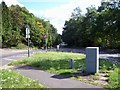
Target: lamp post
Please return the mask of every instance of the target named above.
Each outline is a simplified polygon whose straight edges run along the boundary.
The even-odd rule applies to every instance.
[[[29,48],[30,42],[29,43],[30,33],[29,27],[30,26],[26,25],[26,37],[28,40],[28,58],[30,56],[30,52]]]

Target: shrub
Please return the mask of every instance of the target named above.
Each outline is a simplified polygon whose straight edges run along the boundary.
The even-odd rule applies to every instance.
[[[115,89],[120,88],[119,82],[120,84],[119,77],[119,69],[118,68],[114,68],[116,69],[112,72],[111,73],[109,79],[108,77],[109,83],[108,87],[111,88],[117,88]]]
[[[21,43],[17,45],[16,48],[17,49],[26,49],[27,47],[25,44]]]

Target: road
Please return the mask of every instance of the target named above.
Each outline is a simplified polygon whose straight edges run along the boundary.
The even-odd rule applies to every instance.
[[[114,61],[120,63],[120,52],[112,51],[107,51],[103,50],[105,51],[101,50],[99,51],[100,55],[99,53],[99,58],[110,60],[110,61]],[[78,49],[74,48],[62,48],[59,50],[66,52],[72,52],[77,53],[81,53],[85,54],[85,49],[81,49],[77,48]]]
[[[28,57],[28,51],[26,50],[13,50],[15,51],[11,50],[11,53],[9,50],[7,54],[7,51],[3,50],[2,49],[0,56],[1,57],[0,64],[2,66],[6,65],[12,61],[21,59],[27,57]],[[30,55],[34,55],[33,54],[38,52],[42,52],[45,50],[30,50]],[[3,52],[3,53],[2,54],[2,52]]]
[[[28,54],[28,51],[26,50],[12,50],[2,49],[1,51],[0,49],[1,54],[0,52],[1,61],[0,59],[0,65],[2,66],[6,65],[12,61],[14,60],[18,60],[22,58],[24,58],[28,56],[27,52]],[[116,61],[120,63],[120,54],[118,53],[111,53],[113,54],[110,53],[100,52],[100,58],[108,59],[109,60]],[[85,49],[74,49],[66,48],[62,48],[59,50],[66,52],[70,52],[81,53],[85,54]],[[38,50],[30,50],[30,55],[34,55],[33,54],[38,52],[42,52],[45,51],[40,49]],[[55,49],[47,49],[50,50],[57,50]]]

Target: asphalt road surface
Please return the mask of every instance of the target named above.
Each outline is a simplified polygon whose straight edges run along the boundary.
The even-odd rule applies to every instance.
[[[28,51],[26,50],[20,51],[22,50],[18,51],[19,50],[16,51],[7,53],[6,51],[6,53],[2,53],[0,56],[1,57],[0,64],[2,66],[6,65],[11,62],[15,60],[18,60],[23,58],[28,57]],[[30,56],[34,54],[35,53],[39,52],[43,52],[45,50],[30,50]]]

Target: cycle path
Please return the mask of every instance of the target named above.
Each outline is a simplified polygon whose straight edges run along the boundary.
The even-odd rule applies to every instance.
[[[50,88],[93,88],[97,89],[99,88],[104,89],[101,87],[89,84],[76,80],[74,80],[68,77],[66,77],[59,75],[54,74],[40,70],[35,69],[29,66],[19,66],[11,68],[12,70],[16,70],[16,71],[21,73],[26,76],[34,80],[36,80],[40,82],[41,84],[46,86]]]

